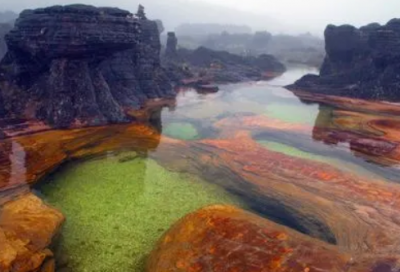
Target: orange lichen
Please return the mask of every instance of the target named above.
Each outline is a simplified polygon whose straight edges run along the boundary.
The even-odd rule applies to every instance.
[[[191,271],[198,272],[210,270],[215,271],[240,271],[244,272],[263,271],[268,272],[275,271],[279,272],[300,271],[345,271],[350,265],[351,259],[350,255],[340,252],[336,249],[319,241],[305,236],[249,213],[231,207],[213,206],[198,211],[187,216],[170,229],[167,234],[173,238],[168,244],[163,243],[158,246],[149,259],[147,271],[157,272],[162,271]],[[188,232],[186,228],[188,224],[195,224],[198,228]],[[278,239],[285,234],[285,240]],[[209,221],[216,222],[210,226]],[[236,236],[240,232],[244,236]],[[296,250],[286,250],[292,247]],[[179,266],[173,265],[179,262]]]

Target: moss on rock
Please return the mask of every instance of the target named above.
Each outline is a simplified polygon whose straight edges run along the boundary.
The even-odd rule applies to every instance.
[[[62,238],[56,249],[58,257],[60,261],[59,265],[64,266],[65,271],[113,271],[117,272],[136,271],[143,271],[144,260],[162,234],[166,230],[176,221],[188,213],[210,204],[222,203],[243,206],[241,202],[218,187],[193,176],[170,172],[160,166],[153,160],[140,158],[122,163],[119,156],[88,161],[70,165],[51,177],[41,190],[48,202],[63,211],[67,218],[62,234]]]

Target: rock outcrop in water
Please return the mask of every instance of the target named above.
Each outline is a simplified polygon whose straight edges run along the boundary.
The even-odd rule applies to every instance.
[[[269,79],[284,72],[286,70],[284,65],[277,60],[274,56],[265,54],[258,57],[245,57],[233,54],[223,51],[215,51],[204,47],[200,47],[195,50],[190,50],[181,48],[177,49],[178,40],[174,33],[170,32],[168,35],[167,46],[164,58],[164,65],[168,68],[170,77],[179,84],[198,86],[203,86],[212,83],[229,83],[253,80],[258,80]]]
[[[368,25],[359,29],[349,25],[337,26],[329,25],[325,31],[326,49],[327,54],[320,72],[320,76],[312,75],[307,75],[288,88],[292,90],[298,90],[357,98],[396,101],[400,101],[400,78],[399,74],[400,64],[400,19],[393,19],[385,25],[373,24]]]
[[[5,37],[9,50],[0,65],[1,81],[0,88],[1,92],[0,111],[8,117],[42,120],[55,127],[87,126],[130,121],[127,110],[140,107],[149,99],[171,97],[175,96],[170,83],[161,67],[159,55],[161,48],[157,23],[143,18],[139,18],[126,11],[115,8],[98,8],[82,5],[70,5],[23,11],[13,30]]]

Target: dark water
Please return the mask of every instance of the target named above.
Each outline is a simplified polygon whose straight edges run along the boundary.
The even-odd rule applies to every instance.
[[[142,271],[147,255],[163,232],[175,221],[186,214],[203,206],[213,204],[230,204],[253,210],[262,214],[263,208],[225,190],[194,175],[171,172],[143,154],[131,151],[114,154],[93,160],[71,163],[47,179],[46,185],[41,188],[41,192],[46,200],[64,212],[68,218],[60,240],[56,247],[59,264],[65,271]],[[345,152],[337,146],[328,145],[313,139],[313,127],[329,121],[333,107],[307,104],[282,87],[308,73],[316,71],[300,67],[291,70],[282,76],[268,82],[227,85],[221,87],[221,91],[215,94],[199,94],[193,89],[178,94],[176,109],[163,109],[161,115],[156,114],[153,121],[158,130],[168,137],[188,141],[204,139],[217,139],[222,137],[213,124],[227,117],[262,115],[293,125],[298,125],[306,128],[302,139],[289,132],[279,132],[253,133],[253,138],[268,149],[288,155],[326,163],[352,173],[363,176],[396,179],[397,172],[371,163],[362,158],[354,156],[352,152]]]

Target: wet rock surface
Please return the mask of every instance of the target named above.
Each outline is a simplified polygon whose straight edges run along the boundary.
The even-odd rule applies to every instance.
[[[140,108],[148,99],[170,97],[174,96],[170,83],[160,65],[159,53],[161,48],[157,23],[144,18],[140,19],[129,12],[115,8],[98,8],[82,5],[70,5],[23,11],[13,30],[5,37],[9,50],[0,65],[0,88],[1,92],[0,107],[4,116],[42,120],[54,127],[86,126],[126,122],[131,118],[126,114],[127,109]]]
[[[350,25],[336,26],[330,25],[325,29],[326,51],[327,54],[320,72],[320,76],[312,75],[305,76],[294,84],[287,87],[292,90],[299,90],[332,95],[346,96],[355,98],[400,101],[400,94],[399,90],[400,84],[399,74],[400,46],[400,19],[393,19],[385,25],[371,24],[358,29]]]
[[[202,209],[185,217],[172,227],[159,242],[157,247],[150,256],[147,271],[191,271],[195,272],[208,271],[321,271],[392,271],[390,263],[375,264],[369,260],[356,260],[349,254],[339,251],[333,247],[276,224],[260,217],[230,206],[210,206]],[[378,265],[386,266],[390,270],[374,270]]]
[[[64,216],[58,211],[45,205],[41,200],[32,194],[27,194],[2,206],[0,210],[0,271],[14,272],[37,271],[54,271],[54,265],[53,254],[48,248],[53,238],[57,233],[61,225],[64,220]]]

